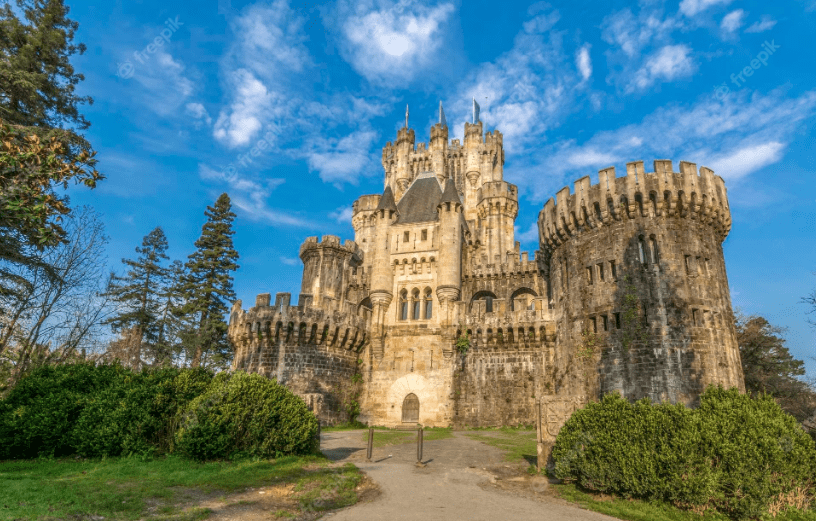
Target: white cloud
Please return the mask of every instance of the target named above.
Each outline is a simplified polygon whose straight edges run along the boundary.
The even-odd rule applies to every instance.
[[[343,55],[355,70],[370,81],[378,84],[410,80],[437,60],[444,34],[444,26],[454,11],[454,5],[446,2],[432,7],[408,0],[394,4],[381,2],[376,5],[370,1],[340,3],[339,8],[339,24],[344,38]]]
[[[655,12],[641,11],[636,18],[630,9],[626,9],[607,16],[602,23],[602,37],[604,41],[619,48],[627,58],[637,58],[645,47],[652,44],[667,41],[671,32],[680,27],[680,22],[670,17],[664,20]]]
[[[691,50],[687,45],[666,45],[648,57],[643,67],[638,70],[634,77],[633,82],[629,85],[629,90],[644,89],[662,80],[668,81],[692,75],[697,68],[689,55]]]
[[[720,25],[721,29],[727,33],[732,33],[738,30],[742,26],[744,18],[746,14],[743,9],[736,9],[725,16],[722,20]]]
[[[711,167],[719,175],[728,180],[738,180],[781,159],[788,144],[805,120],[816,116],[816,90],[792,99],[785,98],[780,89],[763,96],[743,91],[733,93],[722,101],[709,95],[691,104],[671,104],[648,114],[638,123],[607,131],[598,132],[581,144],[573,140],[563,141],[535,151],[531,160],[521,161],[513,167],[521,186],[537,199],[549,197],[566,182],[570,183],[596,169],[637,160],[651,161],[655,158],[669,158],[675,161],[687,160]]]
[[[738,179],[764,167],[779,161],[785,148],[784,144],[777,141],[772,141],[748,146],[728,152],[724,155],[710,159],[709,167],[726,180]]]
[[[162,48],[151,54],[144,54],[142,61],[134,63],[133,79],[143,88],[147,91],[147,95],[142,98],[143,103],[159,115],[165,116],[176,113],[186,100],[194,91],[194,84],[185,74],[185,66]]]
[[[206,123],[208,126],[212,124],[212,119],[206,109],[201,103],[194,102],[192,103],[188,103],[185,107],[186,113],[198,121]]]
[[[592,66],[590,57],[589,52],[590,44],[586,44],[582,47],[581,47],[576,55],[576,65],[581,74],[582,78],[585,80],[589,79],[592,73]]]
[[[353,214],[353,209],[350,205],[345,207],[341,207],[332,212],[330,212],[328,216],[339,223],[343,224],[347,224],[351,221]]]
[[[231,148],[246,145],[259,133],[263,126],[262,120],[267,119],[275,97],[259,79],[251,72],[246,69],[239,69],[230,74],[229,81],[233,90],[233,99],[228,109],[222,110],[215,124],[213,132],[214,137]]]
[[[311,170],[318,172],[320,177],[323,181],[336,184],[346,183],[357,184],[359,177],[378,171],[378,167],[369,151],[373,143],[378,136],[376,132],[369,130],[360,130],[352,133],[340,139],[322,139],[316,142],[312,150],[306,153],[307,160]]]
[[[754,23],[744,30],[747,33],[758,33],[766,31],[772,29],[777,23],[777,21],[772,19],[769,15],[762,15],[761,20]]]
[[[297,258],[293,258],[282,256],[280,256],[279,259],[282,264],[290,266],[295,266],[299,264],[299,260]]]
[[[703,11],[715,6],[729,4],[732,0],[681,0],[679,8],[680,12],[685,15],[690,17],[694,16]]]

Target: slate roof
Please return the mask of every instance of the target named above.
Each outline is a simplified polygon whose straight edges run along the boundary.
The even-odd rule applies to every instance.
[[[397,210],[397,206],[396,206],[393,193],[389,184],[385,189],[383,194],[376,209],[377,210],[385,209],[386,210]]]
[[[461,200],[454,184],[453,179],[449,177],[446,181],[444,191],[441,198],[440,202],[453,202],[461,204]]]
[[[403,224],[419,222],[438,221],[437,207],[442,197],[443,193],[435,176],[432,174],[418,176],[402,197],[397,205],[399,216],[396,224]]]

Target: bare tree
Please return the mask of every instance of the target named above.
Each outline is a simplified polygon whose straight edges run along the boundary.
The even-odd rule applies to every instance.
[[[6,379],[12,384],[30,369],[43,364],[64,362],[97,350],[101,335],[105,333],[102,323],[110,308],[108,300],[102,293],[109,279],[104,275],[106,264],[104,249],[107,242],[103,223],[91,207],[81,207],[72,212],[66,223],[66,242],[44,252],[42,260],[58,277],[41,269],[24,272],[30,284],[20,285],[18,294],[4,296],[0,300],[0,370],[6,368]]]

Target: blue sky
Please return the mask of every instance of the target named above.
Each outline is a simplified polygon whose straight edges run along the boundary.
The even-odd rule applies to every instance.
[[[563,186],[613,164],[621,174],[627,161],[663,159],[686,160],[711,167],[726,180],[734,224],[724,247],[733,305],[786,328],[790,350],[802,360],[816,355],[816,331],[807,324],[807,307],[798,301],[816,287],[816,181],[813,146],[816,117],[816,46],[812,45],[816,0],[773,2],[721,0],[644,1],[637,3],[575,1],[563,4],[498,2],[337,1],[329,3],[247,2],[216,0],[175,4],[151,1],[88,2],[73,0],[71,16],[80,23],[78,37],[89,49],[74,65],[87,77],[80,90],[96,99],[84,112],[93,124],[86,135],[98,151],[99,167],[108,177],[96,190],[71,189],[72,203],[94,205],[103,215],[110,236],[110,268],[121,270],[120,258],[132,257],[143,236],[159,224],[168,234],[171,258],[186,259],[200,233],[205,207],[224,191],[230,194],[237,214],[235,242],[241,257],[234,288],[247,307],[259,292],[300,291],[299,244],[309,235],[334,234],[353,239],[349,206],[360,194],[382,192],[381,148],[402,124],[407,102],[418,141],[426,141],[441,99],[453,137],[461,137],[473,97],[479,101],[484,125],[503,131],[506,150],[505,178],[521,187],[517,237],[525,250],[537,250],[535,219],[544,202]],[[816,360],[807,360],[810,373],[816,375]]]

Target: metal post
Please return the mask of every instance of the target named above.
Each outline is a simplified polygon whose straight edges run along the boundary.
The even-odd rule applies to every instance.
[[[535,405],[536,409],[536,427],[537,449],[536,465],[536,469],[539,473],[541,470],[541,459],[540,455],[543,450],[542,444],[543,440],[543,432],[542,434],[543,427],[541,421],[541,402],[537,401]]]
[[[366,461],[371,463],[371,459],[373,450],[373,444],[374,428],[370,426],[368,435],[367,454]]]
[[[417,433],[417,461],[416,465],[424,467],[425,465],[422,463],[423,449],[424,429],[421,427],[419,427]]]

